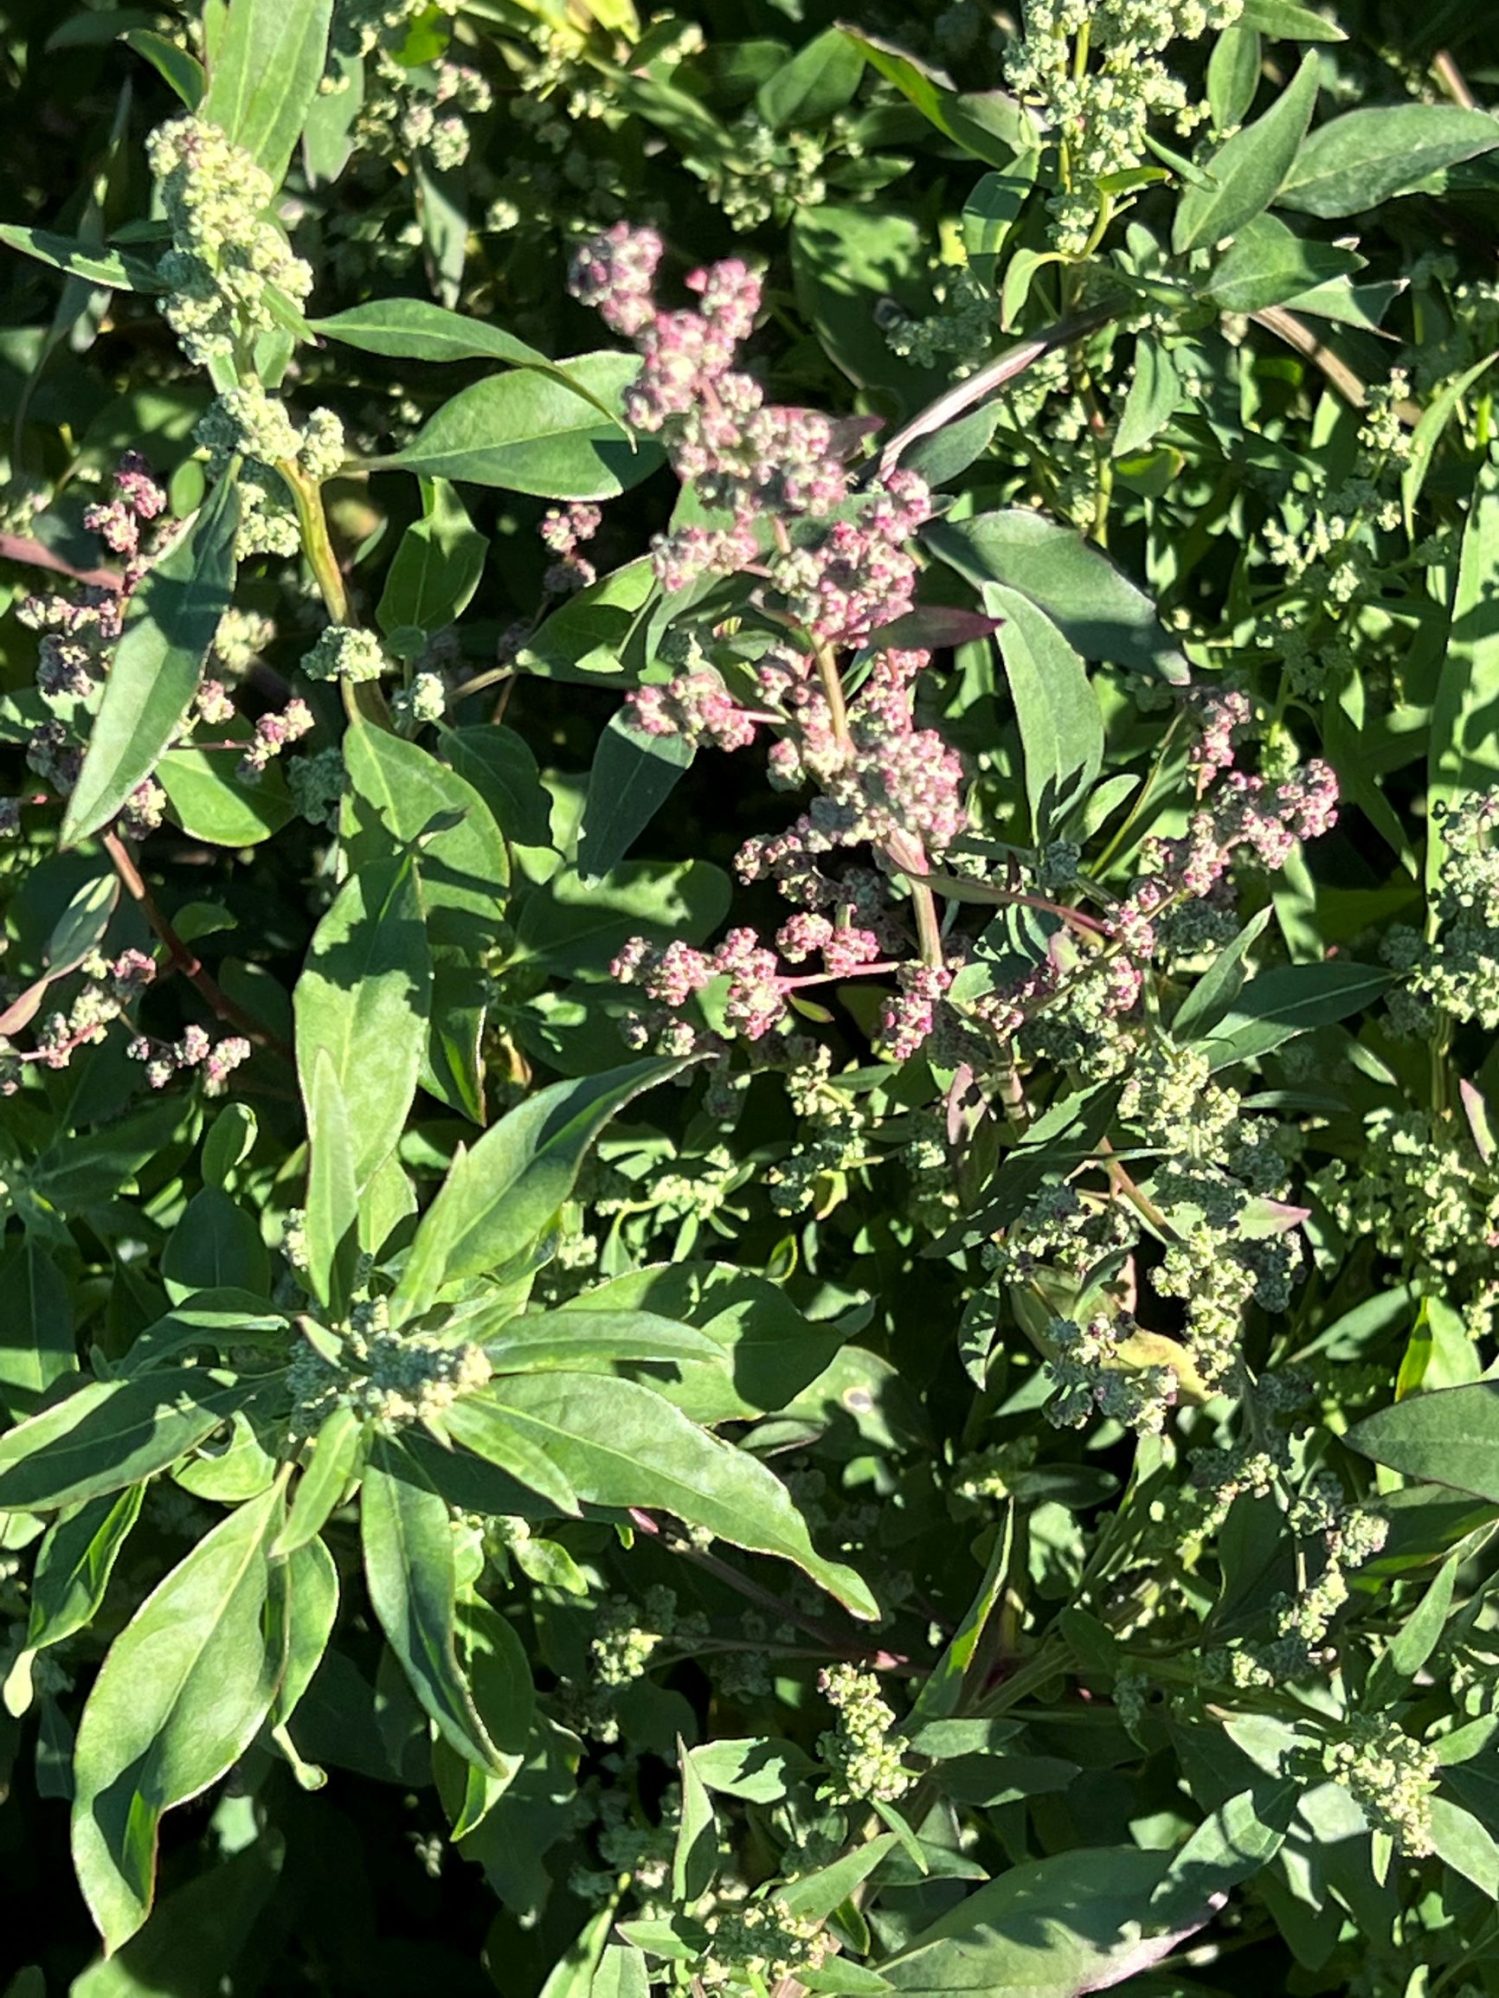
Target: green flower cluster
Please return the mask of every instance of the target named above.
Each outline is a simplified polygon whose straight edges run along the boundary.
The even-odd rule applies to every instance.
[[[1179,133],[1188,133],[1206,118],[1207,107],[1192,100],[1183,81],[1160,57],[1174,40],[1195,40],[1234,21],[1242,11],[1242,0],[1029,0],[1024,10],[1025,34],[1006,54],[1005,75],[1013,91],[1036,106],[1061,152],[1062,191],[1050,202],[1053,246],[1065,256],[1083,255],[1105,209],[1098,182],[1139,167],[1148,157],[1146,134],[1153,117],[1170,117]]]
[[[819,1673],[819,1689],[838,1713],[837,1727],[821,1734],[818,1750],[828,1770],[828,1779],[818,1794],[839,1805],[896,1801],[914,1785],[917,1777],[903,1766],[904,1736],[890,1733],[897,1716],[881,1695],[877,1677],[850,1664],[838,1664]]]
[[[392,666],[377,636],[367,629],[329,624],[320,634],[311,650],[302,657],[301,668],[308,678],[314,681],[360,683],[378,680]]]
[[[336,1365],[309,1347],[299,1353],[290,1370],[293,1399],[292,1427],[297,1433],[312,1433],[337,1406],[349,1407],[364,1421],[390,1427],[435,1420],[461,1395],[486,1384],[493,1368],[481,1347],[471,1344],[446,1344],[435,1338],[386,1330],[378,1304],[355,1314],[360,1321],[343,1328],[340,1361]]]
[[[1324,1750],[1325,1771],[1354,1797],[1373,1827],[1390,1835],[1401,1855],[1416,1859],[1433,1853],[1431,1800],[1435,1792],[1439,1765],[1436,1747],[1416,1741],[1391,1720],[1357,1714],[1350,1719],[1344,1737]]]
[[[170,288],[161,308],[189,360],[204,366],[231,355],[278,325],[271,294],[298,306],[312,290],[312,270],[294,254],[269,212],[276,193],[266,173],[213,123],[188,115],[158,128],[147,141],[148,159],[172,234],[172,248],[162,257],[158,272]]]

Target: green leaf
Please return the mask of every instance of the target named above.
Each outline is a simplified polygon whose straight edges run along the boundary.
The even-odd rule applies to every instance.
[[[1499,621],[1494,614],[1493,577],[1499,565],[1499,467],[1490,461],[1481,467],[1463,534],[1448,640],[1441,662],[1429,736],[1425,883],[1429,900],[1434,894],[1446,852],[1441,821],[1458,802],[1499,782],[1499,736],[1492,723],[1499,696]]]
[[[852,101],[861,81],[865,65],[864,53],[854,40],[835,27],[811,39],[761,85],[755,99],[760,117],[775,130],[811,131]]]
[[[518,669],[543,677],[592,683],[602,677],[629,678],[622,654],[640,613],[657,588],[650,556],[642,556],[575,594],[541,623],[521,647],[516,661]]]
[[[1250,313],[1290,301],[1324,283],[1359,270],[1366,261],[1353,251],[1299,237],[1277,217],[1263,213],[1245,226],[1213,270],[1204,290],[1223,312]]]
[[[1276,197],[1278,204],[1327,220],[1369,211],[1416,187],[1432,172],[1499,147],[1499,122],[1488,113],[1453,105],[1405,103],[1352,110],[1322,125],[1304,144]]]
[[[282,1490],[274,1487],[225,1516],[148,1597],[110,1649],[89,1696],[79,1728],[74,1768],[73,1856],[79,1884],[108,1949],[117,1949],[144,1923],[154,1897],[157,1831],[163,1813],[199,1795],[226,1774],[254,1739],[270,1709],[282,1660],[265,1641],[265,1618],[279,1584],[265,1554],[282,1513]]]
[[[980,593],[986,610],[1001,620],[996,637],[1022,739],[1026,793],[1037,842],[1049,838],[1087,793],[1101,769],[1104,746],[1103,717],[1082,660],[1049,617],[1031,599],[1000,583],[984,584]]]
[[[565,1517],[577,1517],[581,1511],[579,1499],[571,1484],[543,1450],[537,1448],[503,1410],[473,1394],[460,1397],[444,1415],[445,1434],[478,1457],[504,1471],[512,1480],[540,1496]]]
[[[201,62],[187,50],[163,35],[147,28],[131,28],[120,35],[120,40],[153,66],[190,112],[197,110],[207,90],[207,77]]]
[[[1363,1700],[1371,1709],[1394,1703],[1429,1660],[1443,1636],[1452,1604],[1459,1572],[1466,1554],[1460,1547],[1442,1565],[1419,1603],[1393,1632],[1366,1685]]]
[[[1274,1857],[1283,1843],[1302,1790],[1301,1784],[1285,1779],[1259,1793],[1250,1788],[1235,1795],[1214,1809],[1172,1856],[1168,1868],[1149,1898],[1152,1920],[1168,1924],[1191,1923],[1212,1905],[1211,1898],[1256,1877]]]
[[[604,1126],[639,1094],[681,1072],[684,1062],[660,1059],[631,1063],[582,1080],[557,1083],[536,1093],[482,1136],[471,1151],[459,1152],[437,1197],[422,1219],[391,1305],[396,1323],[422,1314],[445,1289],[478,1276],[497,1272],[532,1248],[570,1194],[585,1156]]]
[[[905,96],[936,129],[973,157],[1001,169],[1011,164],[1016,155],[1037,151],[1038,136],[1033,118],[1016,99],[1000,91],[962,95],[946,87],[931,70],[910,55],[870,36],[845,29],[851,41],[864,53],[870,64]]]
[[[726,1352],[708,1333],[644,1311],[563,1308],[542,1312],[530,1312],[509,1318],[501,1330],[482,1341],[496,1373],[567,1370],[610,1372],[615,1366],[644,1363],[694,1362],[725,1366]]]
[[[652,736],[632,726],[622,710],[609,719],[595,750],[579,832],[578,871],[584,882],[596,882],[614,869],[662,806],[693,761],[692,743],[683,736]]]
[[[1276,967],[1258,975],[1243,987],[1231,1010],[1201,1042],[1214,1072],[1270,1052],[1298,1034],[1345,1018],[1375,1003],[1392,982],[1391,972],[1338,958],[1317,962]]]
[[[639,1949],[626,1945],[609,1945],[604,1951],[592,1980],[589,1998],[649,1998],[648,1961]]]
[[[1166,636],[1146,595],[1078,534],[1028,509],[1012,509],[929,527],[923,536],[941,558],[978,587],[995,583],[1021,593],[1050,618],[1071,646],[1086,660],[1111,662],[1177,684],[1185,684],[1190,674],[1185,658]]]
[[[551,844],[551,797],[543,785],[535,756],[524,737],[503,725],[490,724],[451,730],[444,734],[440,745],[443,758],[481,795],[505,838],[520,845],[545,847]]]
[[[102,1494],[69,1510],[49,1528],[38,1553],[32,1574],[26,1648],[33,1652],[61,1641],[89,1625],[99,1609],[116,1562],[142,1507],[146,1486],[137,1482],[118,1492]]]
[[[147,574],[131,598],[124,629],[115,651],[81,771],[64,816],[61,837],[65,845],[75,844],[104,827],[152,772],[185,719],[199,685],[203,664],[234,591],[239,504],[236,479],[226,474],[204,504],[194,525]]]
[[[351,1300],[358,1255],[358,1190],[356,1182],[354,1140],[347,1106],[329,1050],[319,1046],[313,1055],[311,1081],[305,1100],[309,1150],[308,1186],[305,1213],[308,1277],[314,1299],[330,1309],[335,1319],[344,1316]]]
[[[982,176],[964,202],[962,217],[963,238],[969,264],[982,284],[997,288],[1003,249],[1035,187],[1041,156],[1038,149],[1018,153],[1010,162]]]
[[[1269,905],[1257,913],[1236,937],[1218,953],[1205,974],[1194,984],[1171,1020],[1171,1035],[1178,1043],[1185,1044],[1194,1036],[1208,1033],[1222,1019],[1242,992],[1247,974],[1246,958],[1273,919],[1274,911]]]
[[[1352,1448],[1411,1479],[1438,1484],[1499,1504],[1499,1381],[1487,1380],[1416,1394],[1356,1423],[1344,1439]]]
[[[488,358],[514,366],[550,370],[554,365],[546,355],[488,320],[473,319],[420,298],[390,298],[373,300],[328,317],[309,321],[314,333],[374,355],[438,364]]]
[[[396,469],[562,500],[597,500],[617,496],[651,475],[665,461],[661,446],[649,439],[631,440],[621,432],[620,396],[639,371],[638,357],[608,350],[582,356],[566,364],[568,381],[588,390],[591,401],[556,378],[527,369],[487,378],[471,385],[442,406],[402,451],[372,462],[372,468]]]
[[[1452,416],[1468,391],[1499,357],[1497,350],[1483,357],[1444,385],[1422,412],[1410,437],[1408,455],[1401,474],[1401,495],[1407,533],[1415,537],[1415,506],[1423,487],[1433,456]]]
[[[671,1890],[674,1901],[690,1906],[709,1890],[718,1867],[718,1834],[711,1798],[689,1752],[679,1736],[677,1747],[681,1792],[681,1805],[672,1865]]]
[[[1258,29],[1239,20],[1222,29],[1216,38],[1207,68],[1208,97],[1214,128],[1225,131],[1240,125],[1252,106],[1261,79],[1262,49]]]
[[[487,548],[486,538],[477,531],[452,486],[442,480],[430,480],[423,485],[424,517],[406,529],[389,569],[377,612],[378,623],[388,636],[403,628],[414,628],[431,635],[448,628],[469,605],[481,579]]]
[[[452,1837],[456,1843],[483,1822],[519,1774],[525,1762],[534,1715],[534,1689],[527,1654],[512,1624],[488,1603],[466,1599],[457,1605],[456,1633],[460,1665],[488,1740],[496,1745],[499,1773],[458,1760],[444,1740],[436,1745],[433,1771],[438,1771],[445,1756],[453,1762],[450,1776],[437,1775],[443,1795],[461,1795],[462,1801],[454,1819]]]
[[[366,1430],[350,1407],[340,1404],[321,1424],[311,1444],[311,1457],[295,1487],[287,1521],[271,1552],[278,1558],[289,1554],[317,1539],[361,1465]]]
[[[790,1561],[844,1603],[855,1616],[872,1619],[879,1613],[872,1597],[853,1570],[816,1554],[801,1516],[778,1479],[756,1459],[697,1427],[662,1397],[639,1383],[584,1374],[546,1373],[495,1380],[473,1398],[504,1409],[521,1431],[560,1468],[582,1500],[619,1509],[660,1508],[733,1544]]]
[[[294,817],[294,807],[283,776],[274,763],[248,785],[238,776],[238,757],[221,749],[190,745],[167,750],[154,772],[166,795],[172,817],[192,839],[239,850],[261,844],[283,828]]]
[[[361,1499],[361,1524],[365,1569],[371,1604],[414,1693],[447,1742],[463,1760],[486,1772],[504,1773],[501,1755],[486,1733],[458,1661],[455,1642],[455,1569],[453,1536],[447,1504],[431,1486],[407,1450],[390,1436],[377,1439],[365,1473]]]
[[[787,1795],[792,1785],[812,1774],[816,1766],[803,1750],[790,1741],[769,1738],[719,1739],[699,1744],[691,1753],[695,1772],[708,1789],[756,1803],[778,1802]],[[846,1890],[837,1895],[833,1905],[845,1898]],[[814,1912],[797,1906],[795,1912]]]
[[[0,1266],[0,1278],[7,1309],[0,1331],[0,1402],[15,1421],[30,1414],[57,1383],[78,1370],[72,1309],[67,1283],[55,1261],[29,1231]]]
[[[332,0],[232,0],[222,38],[210,56],[208,89],[200,114],[250,154],[279,188],[315,98],[326,63]]]
[[[1114,457],[1126,457],[1151,445],[1183,402],[1180,378],[1164,342],[1142,335],[1136,342],[1135,367],[1111,450]]]
[[[179,1305],[199,1292],[232,1289],[253,1293],[264,1299],[270,1288],[269,1256],[255,1218],[219,1187],[206,1186],[191,1198],[164,1249],[160,1271],[169,1299]]]
[[[0,1511],[51,1509],[117,1491],[166,1468],[203,1441],[249,1399],[251,1388],[196,1367],[158,1372],[136,1379],[91,1382],[0,1436]]]
[[[1072,1998],[1119,1983],[1146,1970],[1176,1948],[1184,1935],[1208,1921],[1213,1909],[1204,1903],[1197,1918],[1179,1929],[1141,1934],[1151,1895],[1169,1863],[1166,1855],[1125,1847],[1091,1846],[1040,1860],[1024,1860],[964,1899],[880,1968],[890,1985],[911,1998],[953,1998],[960,1993],[983,1994],[983,1998]]]
[[[1193,184],[1182,189],[1173,226],[1172,247],[1178,256],[1233,236],[1268,207],[1290,175],[1308,129],[1319,86],[1320,57],[1308,51],[1290,84],[1260,118],[1225,141],[1204,164],[1207,185]]]
[[[307,963],[294,992],[298,1076],[305,1099],[310,1099],[319,1049],[328,1053],[354,1136],[355,1183],[362,1188],[397,1145],[415,1094],[430,1002],[431,960],[413,866],[408,856],[367,867],[347,881],[315,932]]]
[[[241,1955],[255,1923],[280,1881],[284,1845],[273,1833],[187,1879],[156,1902],[149,1925],[116,1954],[91,1964],[68,1987],[69,1998],[158,1998],[167,1992],[190,1998],[230,1989],[242,1965]],[[26,1994],[9,1985],[5,1998],[26,1998]],[[45,1989],[39,1987],[33,1998],[46,1998]]]
[[[1246,0],[1240,20],[1247,27],[1255,29],[1271,38],[1328,43],[1346,41],[1346,32],[1323,14],[1292,0]]]
[[[881,328],[880,312],[889,300],[918,318],[931,310],[928,230],[909,216],[889,209],[826,206],[798,209],[791,226],[791,259],[798,307],[833,362],[857,387],[884,389],[906,417],[930,402],[949,384],[945,369],[918,367],[894,354]],[[1001,146],[996,164],[1009,160],[1010,151]],[[874,60],[872,45],[862,44]]]
[[[153,266],[122,251],[86,244],[51,231],[14,224],[0,224],[0,243],[89,284],[152,295],[164,292],[168,288]]]
[[[480,790],[425,749],[361,718],[354,719],[345,735],[345,757],[352,791],[346,795],[344,829],[352,863],[362,872],[377,860],[391,866],[409,848],[433,947],[460,950],[476,956],[491,949],[497,940],[510,881],[510,859],[503,835]]]

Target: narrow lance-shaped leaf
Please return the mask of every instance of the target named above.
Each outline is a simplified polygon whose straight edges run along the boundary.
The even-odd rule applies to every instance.
[[[76,1748],[73,1854],[80,1887],[109,1950],[117,1948],[146,1920],[154,1897],[158,1825],[164,1812],[197,1796],[227,1773],[253,1740],[270,1710],[282,1661],[277,1649],[266,1645],[266,1616],[272,1593],[280,1585],[265,1553],[282,1515],[280,1485],[230,1512],[145,1601],[110,1650],[85,1706]]]
[[[311,1085],[306,1101],[309,1151],[309,1167],[305,1226],[309,1279],[314,1297],[340,1317],[349,1305],[358,1250],[358,1191],[356,1182],[354,1143],[347,1106],[328,1048],[318,1046],[313,1057]]]
[[[375,1613],[417,1697],[453,1750],[480,1769],[501,1774],[504,1764],[485,1731],[458,1662],[455,1639],[455,1580],[453,1539],[447,1503],[427,1481],[409,1453],[393,1438],[380,1438],[366,1467],[361,1499],[361,1523],[367,1583]]]
[[[350,877],[319,926],[294,996],[298,1071],[305,1097],[310,1098],[318,1052],[326,1051],[343,1097],[353,1135],[356,1185],[362,1187],[397,1144],[415,1093],[430,1004],[431,960],[411,859],[406,856],[371,866]]]
[[[639,1383],[584,1374],[546,1373],[497,1379],[474,1397],[505,1411],[522,1434],[557,1465],[583,1500],[617,1509],[658,1507],[735,1545],[791,1561],[861,1617],[874,1618],[878,1606],[853,1570],[817,1555],[802,1517],[781,1482],[758,1459],[699,1428],[662,1397]]]
[[[1226,239],[1267,208],[1290,175],[1315,105],[1319,82],[1320,58],[1309,51],[1289,85],[1261,117],[1226,140],[1204,165],[1205,183],[1184,187],[1177,208],[1172,244],[1177,255]]]
[[[633,1063],[579,1080],[559,1083],[537,1093],[482,1136],[470,1152],[460,1151],[438,1196],[422,1220],[391,1306],[395,1322],[418,1315],[449,1285],[499,1269],[531,1248],[570,1195],[585,1154],[607,1122],[639,1094],[681,1071],[682,1061],[660,1059]]]
[[[274,186],[279,187],[314,100],[326,63],[332,0],[232,0],[222,38],[211,55],[209,88],[200,115],[218,126],[263,168]]]
[[[568,384],[529,369],[486,378],[461,391],[435,413],[407,446],[372,465],[564,500],[596,500],[616,496],[650,475],[663,461],[661,449],[653,440],[633,441],[624,434],[617,414],[602,415],[599,404],[616,413],[621,394],[639,370],[635,356],[605,350],[567,362]]]
[[[16,224],[0,224],[0,243],[64,273],[108,288],[148,294],[160,293],[168,289],[152,265],[123,251],[88,245],[55,232]]]
[[[0,1440],[0,1510],[46,1510],[120,1490],[167,1467],[206,1438],[251,1396],[251,1386],[195,1368],[157,1371],[135,1379],[87,1383],[61,1401],[8,1431]]]
[[[580,827],[577,866],[584,879],[600,879],[615,867],[661,808],[693,761],[693,744],[684,736],[653,736],[631,726],[622,710],[611,717],[596,746]]]
[[[1451,1487],[1499,1505],[1499,1381],[1487,1380],[1413,1395],[1355,1424],[1345,1439],[1358,1452],[1412,1479]]]
[[[206,501],[190,531],[153,565],[131,598],[122,635],[116,647],[78,781],[70,797],[62,826],[63,844],[75,844],[106,825],[153,770],[181,726],[200,683],[203,664],[233,594],[239,510],[238,486],[232,474],[225,476]]]
[[[1488,112],[1456,105],[1406,103],[1353,110],[1324,124],[1304,142],[1276,197],[1278,204],[1324,219],[1336,219],[1374,209],[1390,199],[1416,188],[1433,172],[1499,147],[1499,122]]]

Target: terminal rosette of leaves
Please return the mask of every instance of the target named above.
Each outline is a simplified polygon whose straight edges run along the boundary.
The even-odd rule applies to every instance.
[[[909,6],[860,17],[588,5],[245,0],[158,12],[20,2],[0,30],[14,113],[0,191],[5,378],[0,546],[0,1257],[0,1777],[10,1992],[496,1990],[506,1998],[1350,1990],[1368,1998],[1498,1995],[1497,1287],[1499,470],[1493,419],[1499,44],[1485,14],[1264,0]]]

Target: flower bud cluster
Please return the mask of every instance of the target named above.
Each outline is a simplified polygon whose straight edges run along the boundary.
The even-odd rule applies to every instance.
[[[544,543],[557,559],[546,571],[545,586],[550,594],[567,595],[588,587],[596,580],[596,569],[577,551],[597,534],[602,521],[601,508],[589,503],[574,502],[563,508],[548,508],[539,530]]]
[[[300,306],[312,289],[311,267],[294,256],[269,212],[276,189],[254,159],[209,121],[188,115],[160,127],[147,140],[147,153],[174,241],[161,260],[159,272],[170,288],[160,307],[189,360],[204,366],[239,349],[279,324],[266,297],[270,287]]]
[[[376,681],[393,666],[375,634],[367,629],[329,624],[320,634],[313,647],[301,660],[301,670],[313,681],[359,683]]]
[[[389,1428],[434,1421],[460,1396],[483,1386],[492,1376],[491,1364],[482,1347],[469,1343],[452,1344],[424,1335],[389,1331],[383,1299],[357,1309],[349,1324],[342,1328],[343,1348],[341,1364],[334,1365],[309,1347],[298,1353],[290,1371],[293,1398],[292,1425],[297,1434],[312,1434],[336,1407],[350,1407],[361,1421]]]
[[[1152,118],[1169,117],[1179,133],[1188,133],[1207,116],[1207,106],[1191,101],[1184,83],[1160,57],[1176,39],[1197,39],[1236,20],[1242,11],[1242,0],[1026,0],[1024,39],[1012,44],[1005,58],[1005,75],[1011,89],[1034,105],[1054,139],[1064,148],[1068,190],[1051,201],[1053,246],[1064,255],[1079,256],[1087,249],[1100,212],[1099,180],[1140,167],[1148,158],[1146,136]],[[1088,51],[1098,59],[1091,65],[1074,39],[1086,29]]]
[[[0,1037],[0,1094],[12,1095],[19,1086],[25,1067],[32,1064],[54,1071],[68,1066],[76,1052],[104,1041],[109,1026],[121,1018],[155,979],[155,959],[132,947],[111,961],[96,951],[85,958],[79,969],[83,982],[65,1011],[59,1009],[42,1016],[29,1050],[20,1050],[8,1039]]]
[[[262,552],[288,557],[300,549],[300,533],[289,488],[277,467],[281,463],[295,466],[318,482],[335,472],[347,453],[343,426],[332,410],[315,410],[304,431],[297,428],[284,404],[253,380],[222,393],[201,418],[194,433],[197,441],[208,452],[211,472],[220,476],[235,454],[243,459],[238,482],[240,518],[235,550],[241,560]]]
[[[794,1915],[781,1898],[755,1900],[711,1915],[706,1922],[712,1938],[708,1956],[694,1967],[694,1981],[709,1991],[740,1983],[747,1975],[754,1980],[747,1988],[765,1991],[781,1988],[788,1980],[796,1980],[801,1972],[820,1970],[833,1946],[823,1923],[811,1917]]]
[[[134,1037],[127,1051],[131,1058],[144,1063],[146,1079],[153,1089],[165,1088],[177,1073],[200,1072],[205,1096],[223,1095],[230,1074],[252,1055],[251,1043],[242,1036],[226,1036],[215,1042],[202,1027],[190,1024],[176,1042],[162,1043],[142,1034]]]
[[[916,1783],[916,1776],[902,1766],[905,1738],[891,1732],[897,1716],[881,1696],[877,1677],[850,1664],[838,1664],[819,1673],[818,1688],[838,1713],[837,1728],[822,1733],[817,1749],[829,1773],[819,1795],[839,1805],[877,1802],[894,1803]]]
[[[1402,1856],[1419,1859],[1434,1852],[1430,1805],[1437,1786],[1439,1765],[1436,1747],[1416,1741],[1390,1719],[1356,1714],[1349,1719],[1344,1737],[1326,1748],[1323,1758],[1324,1771],[1357,1801],[1372,1826],[1389,1834]]]

